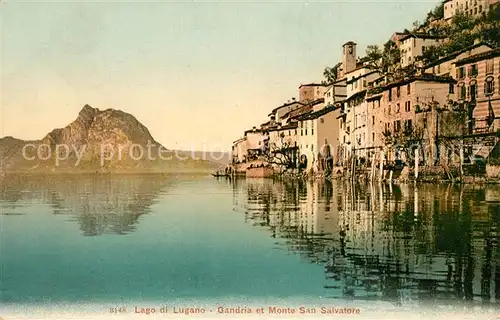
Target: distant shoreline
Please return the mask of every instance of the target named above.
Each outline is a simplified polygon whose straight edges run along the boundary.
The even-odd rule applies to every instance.
[[[39,176],[43,175],[47,176],[68,175],[82,175],[107,176],[130,175],[204,175],[209,176],[212,172],[208,170],[191,170],[165,171],[118,171],[102,172],[98,172],[83,170],[81,171],[4,171],[0,172],[1,175],[6,176],[18,175],[31,176]]]

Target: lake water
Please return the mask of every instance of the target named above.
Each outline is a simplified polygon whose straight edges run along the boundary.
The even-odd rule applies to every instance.
[[[134,306],[160,306],[173,303],[189,306],[246,305],[343,305],[368,310],[440,310],[448,312],[471,310],[477,315],[496,313],[500,302],[500,186],[415,185],[349,185],[342,182],[306,183],[265,180],[231,180],[200,176],[125,176],[61,176],[7,177],[0,183],[0,231],[1,235],[0,314],[31,315],[37,310],[56,310],[62,306],[78,306],[82,310],[105,311],[113,307],[123,307],[132,315]]]

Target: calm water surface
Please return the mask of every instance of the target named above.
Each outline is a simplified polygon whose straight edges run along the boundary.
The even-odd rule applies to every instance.
[[[36,304],[147,301],[167,301],[175,299],[285,299],[292,298],[324,302],[332,299],[363,302],[376,301],[398,306],[415,305],[498,306],[500,302],[500,186],[470,186],[426,185],[416,188],[412,185],[348,185],[340,182],[322,183],[274,182],[270,180],[219,180],[208,177],[112,176],[72,176],[68,177],[7,177],[0,185],[1,253],[0,304]]]

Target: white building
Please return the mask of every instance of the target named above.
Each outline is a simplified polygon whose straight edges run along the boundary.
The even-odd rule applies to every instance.
[[[434,46],[438,45],[441,38],[424,34],[410,33],[399,39],[401,55],[401,66],[404,67],[408,66],[415,62],[416,58],[421,56],[430,46]]]
[[[338,118],[340,114],[340,106],[331,104],[325,107],[322,100],[313,106],[314,110],[305,114],[298,118],[297,139],[297,143],[300,157],[306,159],[307,165],[305,169],[308,171],[312,170],[315,172],[325,169],[327,165],[332,166],[337,155],[339,143],[338,124]]]
[[[365,100],[365,96],[368,88],[368,84],[374,81],[381,76],[378,72],[362,66],[357,66],[359,67],[345,74],[346,84],[346,98],[344,101],[340,120],[340,132],[339,137],[342,150],[342,161],[346,161],[352,154],[353,148],[357,149],[359,155],[363,155],[365,151],[361,152],[361,150],[367,150],[372,144],[370,136],[368,113],[368,105]]]
[[[496,4],[500,0],[449,0],[444,2],[444,19],[450,19],[459,12],[463,12],[465,14],[473,16],[478,16],[489,11],[492,5]]]

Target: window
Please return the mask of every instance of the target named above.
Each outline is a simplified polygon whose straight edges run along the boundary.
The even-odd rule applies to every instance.
[[[411,86],[409,83],[407,86],[407,94],[409,95],[411,92]]]
[[[479,5],[479,13],[483,12],[482,11],[482,5]]]
[[[372,133],[372,142],[376,141],[375,140],[375,133]]]
[[[440,65],[437,65],[437,73],[440,73]]]
[[[486,61],[486,74],[493,74],[494,72],[494,60],[492,59],[490,59]]]
[[[475,101],[477,96],[477,86],[475,82],[474,83],[470,85],[469,89],[469,93],[470,101]]]
[[[424,53],[426,49],[426,47],[424,46],[422,46],[422,53]]]
[[[314,152],[314,145],[312,143],[311,147],[311,151]]]
[[[491,75],[490,77],[487,77],[484,86],[484,91],[485,95],[489,96],[493,94],[494,92],[494,79]]]
[[[465,78],[465,67],[460,67],[458,70],[458,79],[462,79]]]
[[[375,125],[375,116],[372,116],[372,125]]]
[[[454,84],[449,84],[449,94],[454,94]]]
[[[469,67],[469,77],[477,77],[478,73],[478,71],[477,64],[474,64]]]
[[[394,122],[394,132],[399,132],[401,128],[401,125],[399,120],[395,121]]]
[[[467,91],[465,86],[464,83],[460,83],[458,84],[459,90],[459,100],[465,100],[466,98]]]
[[[399,98],[400,96],[400,87],[397,87],[396,92],[397,97]]]
[[[423,121],[423,128],[426,129],[427,127],[427,118],[424,118]]]
[[[392,101],[392,89],[393,88],[389,89],[389,93],[388,98],[389,101]]]
[[[400,103],[397,103],[396,108],[396,113],[399,113],[400,111]]]
[[[407,101],[406,103],[405,101],[405,110],[406,112],[410,112],[411,110],[411,101]]]

